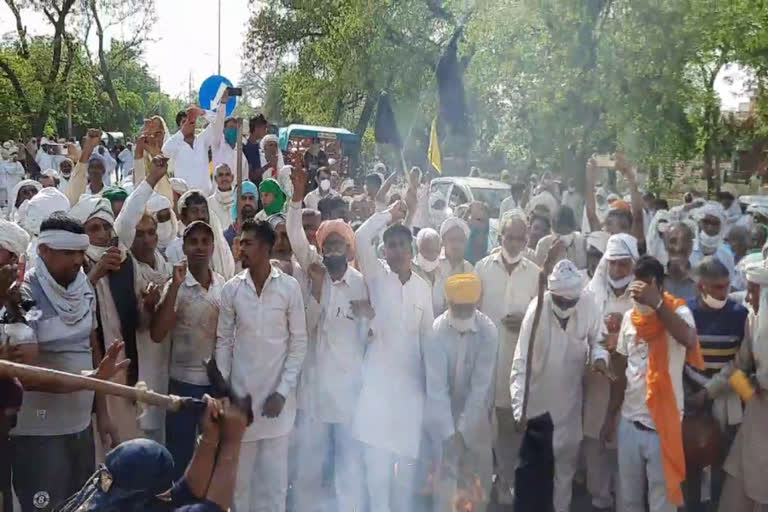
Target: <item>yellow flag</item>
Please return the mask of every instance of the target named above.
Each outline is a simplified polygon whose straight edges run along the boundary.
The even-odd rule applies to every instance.
[[[441,154],[438,137],[438,121],[437,117],[432,122],[428,155],[429,160],[438,173],[442,174],[442,163]]]

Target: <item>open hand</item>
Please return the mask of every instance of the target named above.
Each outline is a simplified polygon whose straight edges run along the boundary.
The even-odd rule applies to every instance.
[[[95,371],[92,375],[95,379],[108,380],[127,368],[130,364],[131,360],[126,358],[121,358],[125,344],[121,341],[115,340],[107,350],[105,355]]]

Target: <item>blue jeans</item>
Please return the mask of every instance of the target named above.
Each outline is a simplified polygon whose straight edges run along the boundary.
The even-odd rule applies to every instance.
[[[174,480],[180,478],[184,473],[194,453],[196,438],[198,434],[199,415],[194,411],[186,411],[172,412],[166,412],[165,432],[166,446],[174,461]],[[211,392],[211,386],[190,384],[170,379],[167,393],[183,397],[202,398],[204,394]]]

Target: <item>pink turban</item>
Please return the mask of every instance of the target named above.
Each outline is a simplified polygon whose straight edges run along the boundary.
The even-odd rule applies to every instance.
[[[355,245],[355,234],[351,226],[341,219],[336,219],[332,220],[327,220],[322,222],[317,230],[316,235],[317,244],[321,251],[325,241],[328,236],[333,233],[340,235],[346,242],[350,248],[354,251]]]

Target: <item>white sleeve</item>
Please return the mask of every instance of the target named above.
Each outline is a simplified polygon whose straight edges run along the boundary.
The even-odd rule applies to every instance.
[[[383,265],[376,256],[376,248],[373,244],[377,235],[383,231],[392,218],[391,214],[387,212],[377,212],[364,222],[358,229],[355,234],[356,242],[356,254],[360,270],[366,280],[367,283],[381,275],[385,272]]]
[[[223,286],[220,301],[217,329],[217,336],[215,350],[216,363],[224,379],[228,380],[231,373],[235,336],[235,320],[234,297],[237,287],[235,283]]]
[[[426,379],[426,398],[424,422],[428,432],[439,441],[444,441],[454,434],[454,420],[452,414],[448,376],[448,361],[444,346],[448,340],[437,338],[437,331],[433,333],[424,345],[424,360]]]
[[[514,353],[510,377],[510,385],[511,405],[515,419],[521,420],[526,371],[526,361],[530,336],[533,325],[533,321],[535,314],[537,298],[530,305],[522,321],[518,339]]]
[[[125,201],[121,210],[115,221],[114,225],[115,231],[121,243],[127,248],[131,247],[135,237],[136,226],[139,222],[145,210],[147,202],[152,194],[153,189],[146,181],[142,181],[128,197]]]
[[[301,203],[290,202],[287,209],[286,222],[286,229],[293,253],[302,269],[308,272],[309,266],[313,263],[322,263],[322,259],[317,252],[314,247],[309,244],[302,226],[302,212]]]
[[[287,317],[289,331],[288,352],[281,375],[279,384],[276,391],[284,397],[287,397],[288,392],[296,387],[298,376],[301,370],[307,350],[307,346],[308,338],[307,334],[305,310],[302,295],[297,281],[293,280],[296,289],[295,293],[291,293]]]

